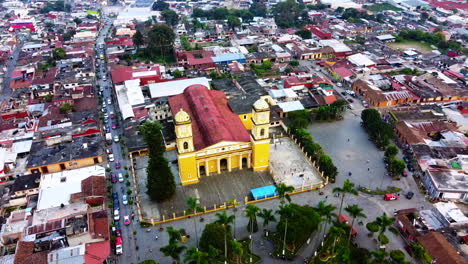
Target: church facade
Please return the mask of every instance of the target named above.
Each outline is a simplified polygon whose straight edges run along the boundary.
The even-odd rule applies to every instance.
[[[270,113],[269,105],[261,98],[252,105],[252,128],[249,132],[238,116],[232,112],[228,105],[228,101],[223,91],[210,90],[202,85],[194,85],[189,87],[181,94],[170,98],[169,102],[174,118],[175,123],[176,145],[178,157],[179,175],[183,185],[198,183],[201,177],[207,177],[236,169],[251,169],[255,172],[268,169],[270,143],[269,133]]]

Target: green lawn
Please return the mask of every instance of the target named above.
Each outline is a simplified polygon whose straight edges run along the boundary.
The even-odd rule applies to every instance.
[[[380,4],[375,4],[370,6],[366,6],[365,8],[370,11],[375,12],[379,12],[387,10],[397,11],[401,11],[402,9],[399,8],[387,3],[384,3]]]

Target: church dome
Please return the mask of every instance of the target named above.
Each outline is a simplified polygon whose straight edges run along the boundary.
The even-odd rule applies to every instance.
[[[183,123],[188,122],[190,121],[190,117],[189,114],[182,109],[180,109],[180,111],[176,114],[174,120],[175,118],[176,123]]]
[[[267,103],[264,99],[260,99],[256,101],[253,105],[254,109],[257,110],[267,110],[269,109],[269,105]]]

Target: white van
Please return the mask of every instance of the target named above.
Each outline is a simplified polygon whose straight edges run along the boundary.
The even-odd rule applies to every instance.
[[[119,221],[120,219],[119,210],[117,209],[115,210],[114,211],[114,219],[115,221]]]
[[[118,181],[120,182],[124,182],[124,178],[122,174],[123,173],[118,173]]]

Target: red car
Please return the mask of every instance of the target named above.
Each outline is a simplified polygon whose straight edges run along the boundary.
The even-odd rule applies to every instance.
[[[112,174],[111,177],[111,181],[112,183],[116,183],[118,181],[117,178],[116,174]]]
[[[114,119],[115,117],[115,115],[112,111],[109,116],[110,116],[111,119]]]
[[[120,169],[121,167],[121,165],[119,161],[116,161],[115,163],[115,167],[116,169]]]
[[[384,200],[389,201],[393,200],[397,200],[399,198],[398,195],[392,194],[385,194],[384,196]]]
[[[116,129],[117,127],[116,123],[112,123],[112,129]]]
[[[407,177],[408,175],[407,171],[405,170],[403,170],[402,175],[402,176]]]
[[[124,215],[124,223],[125,225],[129,225],[130,224],[130,220],[129,215]]]

